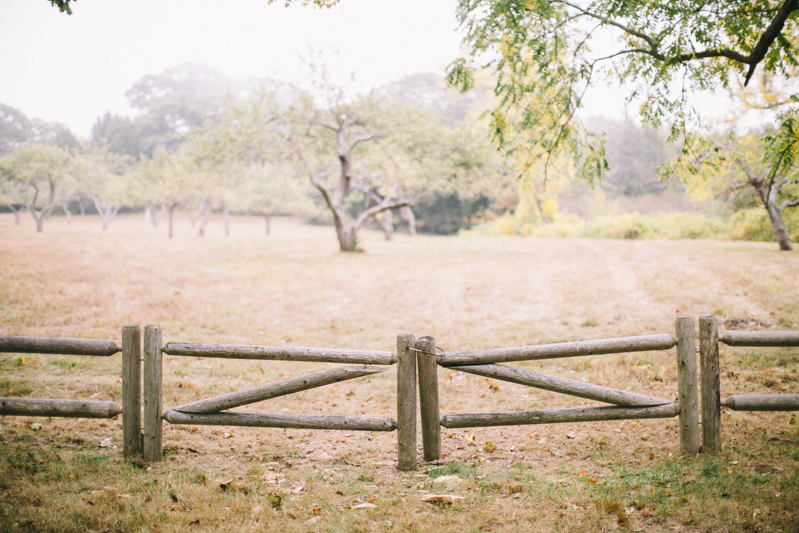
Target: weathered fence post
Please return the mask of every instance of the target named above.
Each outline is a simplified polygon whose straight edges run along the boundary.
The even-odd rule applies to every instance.
[[[415,352],[408,348],[414,348],[415,337],[411,334],[402,334],[397,337],[397,407],[398,469],[404,471],[411,471],[417,469],[416,401],[417,357]]]
[[[438,369],[435,339],[431,337],[423,337],[415,341],[419,376],[419,391],[424,457],[424,461],[433,461],[441,459],[442,450],[441,446],[439,401],[437,373]]]
[[[162,460],[162,421],[161,417],[162,401],[162,327],[155,325],[147,325],[144,331],[144,422],[143,460],[153,462]]]
[[[123,416],[123,454],[128,455],[139,455],[142,451],[141,416],[141,328],[137,325],[128,325],[123,327],[122,334],[122,394]]]
[[[703,452],[708,453],[719,453],[722,447],[721,434],[720,405],[720,382],[718,332],[718,323],[715,315],[704,315],[699,318],[700,344],[701,390],[702,400],[702,422]]]
[[[681,316],[676,319],[676,335],[678,339],[677,349],[678,383],[678,394],[680,409],[679,419],[680,423],[680,453],[694,455],[699,452],[699,431],[697,378],[695,332],[695,322],[693,316]]]

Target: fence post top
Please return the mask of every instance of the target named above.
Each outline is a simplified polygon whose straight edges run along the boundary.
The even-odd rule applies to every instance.
[[[399,340],[408,340],[412,341],[415,340],[415,336],[413,334],[409,333],[402,333],[397,336],[398,341]]]

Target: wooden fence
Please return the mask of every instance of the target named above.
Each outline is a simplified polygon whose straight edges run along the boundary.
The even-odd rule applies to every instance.
[[[0,352],[94,356],[107,357],[122,351],[122,365],[123,407],[110,401],[16,398],[0,398],[0,415],[15,416],[36,416],[82,418],[111,418],[123,413],[123,448],[126,453],[136,454],[141,452],[140,425],[140,385],[141,331],[139,326],[125,326],[122,331],[122,346],[111,340],[24,337],[16,336],[0,336]]]
[[[799,394],[756,394],[734,395],[721,399],[720,388],[719,341],[729,346],[748,347],[799,347],[799,331],[781,331],[777,332],[757,331],[729,331],[719,336],[717,316],[705,315],[699,318],[700,338],[700,357],[702,392],[702,421],[703,451],[710,453],[719,453],[722,447],[721,428],[721,405],[736,411],[790,411],[799,410]]]
[[[146,326],[143,333],[139,326],[124,326],[121,346],[114,341],[0,336],[0,352],[108,356],[122,351],[122,407],[113,402],[18,398],[0,398],[0,415],[108,418],[123,414],[123,453],[142,456],[147,461],[159,461],[163,455],[163,421],[174,424],[378,431],[397,431],[399,470],[417,469],[417,382],[421,423],[424,461],[436,461],[442,457],[441,427],[455,428],[680,417],[680,451],[688,455],[700,452],[695,322],[694,317],[678,317],[674,334],[659,334],[485,350],[438,353],[435,338],[402,334],[397,337],[396,352],[336,349],[162,342],[162,328],[156,325]],[[320,371],[198,401],[163,410],[162,355],[246,359],[342,363],[351,366]],[[503,365],[509,362],[665,350],[676,347],[677,401],[665,399]],[[702,414],[702,439],[705,452],[721,451],[720,406],[736,410],[799,410],[799,394],[735,395],[720,399],[719,341],[731,346],[799,346],[799,332],[727,332],[719,337],[717,317],[708,314],[699,319]],[[230,412],[226,410],[342,381],[384,372],[397,363],[397,418]],[[503,412],[439,414],[438,366],[605,403],[608,406]]]

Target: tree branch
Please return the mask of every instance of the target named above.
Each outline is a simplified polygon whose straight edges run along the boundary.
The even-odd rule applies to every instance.
[[[745,79],[744,86],[746,86],[750,80],[758,63],[763,60],[768,50],[781,32],[788,17],[791,13],[799,8],[799,0],[785,0],[782,6],[773,20],[761,37],[750,54],[748,63],[750,67]]]
[[[657,52],[657,43],[652,37],[640,31],[631,28],[606,17],[586,10],[579,6],[565,0],[563,3],[583,13],[588,16],[596,19],[613,26],[617,27],[626,33],[639,38],[647,42],[653,52]]]
[[[796,200],[786,201],[782,202],[778,208],[779,212],[783,212],[786,208],[799,206],[799,199],[794,199]]]

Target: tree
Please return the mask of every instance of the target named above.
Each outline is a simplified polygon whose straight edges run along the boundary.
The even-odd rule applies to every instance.
[[[330,83],[323,68],[315,81],[314,94],[300,90],[291,106],[287,109],[281,126],[277,130],[289,148],[295,164],[320,194],[332,216],[341,252],[357,251],[357,233],[369,218],[391,209],[412,205],[413,200],[399,197],[399,190],[377,173],[358,165],[357,155],[369,143],[373,144],[385,135],[386,124],[380,120],[383,115],[376,99],[368,96],[348,98],[342,89]],[[359,210],[353,218],[348,212],[351,191],[359,189],[371,191],[376,185],[382,194],[377,203]]]
[[[688,0],[678,3],[666,2],[599,0],[579,3],[575,0],[460,0],[458,15],[468,33],[464,43],[472,59],[482,58],[483,66],[492,68],[497,76],[496,91],[500,101],[492,113],[492,133],[500,146],[511,152],[523,151],[549,161],[563,153],[570,153],[579,164],[582,175],[590,180],[604,175],[607,169],[600,144],[588,137],[575,119],[586,91],[601,81],[631,82],[636,86],[629,101],[642,97],[641,118],[655,126],[670,122],[672,137],[683,136],[695,125],[697,115],[687,99],[691,91],[726,87],[734,75],[749,81],[758,66],[765,72],[787,74],[788,67],[796,64],[798,0]],[[449,66],[448,82],[465,90],[471,86],[474,67],[463,57]],[[610,51],[600,44],[596,53],[590,46],[608,35],[617,45]],[[682,150],[689,153],[694,147],[686,142]]]
[[[58,201],[57,190],[59,183],[65,178],[67,165],[71,156],[61,148],[55,146],[39,144],[29,144],[18,148],[11,153],[0,158],[0,170],[5,180],[11,181],[14,188],[25,190],[24,199],[27,205],[27,209],[31,214],[36,222],[37,232],[42,232],[44,223],[49,216]]]
[[[164,146],[172,150],[176,149],[182,141],[182,136],[193,129],[201,126],[209,118],[224,110],[224,103],[231,91],[231,81],[212,67],[199,63],[187,63],[166,70],[159,75],[149,74],[134,84],[126,93],[130,106],[142,113],[133,121],[139,133],[141,150],[148,155],[152,155],[157,146]]]
[[[79,147],[79,141],[70,130],[61,124],[48,122],[38,119],[30,119],[19,110],[6,105],[0,104],[0,154],[10,152],[19,147],[30,143],[55,145],[68,149],[75,149]]]
[[[192,172],[192,164],[189,159],[181,155],[169,151],[163,147],[158,147],[151,158],[142,158],[135,167],[131,170],[129,196],[146,205],[151,206],[162,204],[168,216],[168,235],[171,239],[174,235],[174,211],[180,205],[185,203],[193,198],[194,180],[195,176]]]
[[[97,118],[91,132],[91,141],[94,146],[105,146],[110,151],[117,154],[125,155],[138,159],[142,151],[141,144],[141,136],[139,130],[130,118],[112,114],[108,112],[103,116]]]
[[[778,128],[772,128],[765,135],[754,133],[739,135],[732,132],[723,138],[697,140],[705,143],[705,147],[695,158],[673,161],[669,171],[678,174],[694,193],[708,192],[713,196],[729,197],[740,207],[749,207],[759,204],[766,210],[775,237],[781,251],[793,250],[790,234],[783,219],[784,212],[799,205],[799,121],[798,113],[792,112],[787,116],[782,116]]]
[[[106,230],[115,217],[127,195],[127,172],[130,162],[130,158],[111,151],[105,146],[95,146],[74,157],[72,173],[76,182],[76,190],[79,196],[91,199],[101,218],[103,230]]]
[[[669,182],[661,178],[657,170],[671,155],[664,132],[645,125],[639,126],[628,117],[623,120],[614,120],[599,118],[588,119],[585,123],[588,130],[602,134],[605,145],[605,151],[608,164],[608,172],[600,186],[607,191],[618,195],[633,196],[664,191],[669,186]]]

